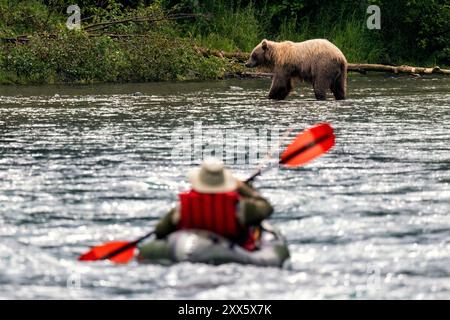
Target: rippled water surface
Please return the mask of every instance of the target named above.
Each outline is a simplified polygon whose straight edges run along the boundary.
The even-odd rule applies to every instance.
[[[420,78],[358,77],[349,81],[349,99],[342,102],[316,102],[309,87],[281,102],[272,102],[265,98],[270,84],[268,80],[223,81],[219,82],[35,87],[0,87],[0,298],[263,298],[324,298],[328,299],[391,298],[450,298],[450,78]],[[75,259],[90,246],[114,239],[134,239],[150,230],[159,218],[169,210],[176,199],[176,193],[187,186],[184,175],[190,164],[173,160],[172,153],[180,146],[172,137],[181,128],[192,131],[196,122],[205,133],[212,128],[221,132],[227,129],[242,130],[254,144],[253,133],[262,128],[296,128],[291,134],[321,121],[330,122],[335,128],[337,139],[335,149],[301,169],[271,171],[261,177],[256,184],[275,206],[271,221],[286,235],[292,255],[290,268],[280,269],[231,264],[218,266],[184,263],[168,267],[132,263],[123,267],[106,262],[82,264]],[[250,173],[250,166],[234,165],[233,169],[243,178]],[[206,135],[204,145],[213,140]]]

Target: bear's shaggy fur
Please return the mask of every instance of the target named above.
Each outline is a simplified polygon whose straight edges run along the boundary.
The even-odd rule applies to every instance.
[[[333,93],[336,100],[345,99],[347,74],[347,61],[340,49],[326,39],[314,39],[296,43],[290,41],[278,42],[270,41],[265,39],[254,48],[249,59],[246,63],[246,67],[255,67],[259,66],[268,67],[272,70],[274,74],[268,98],[282,100],[289,94],[293,87],[295,78],[312,83],[316,98],[317,100],[326,100],[326,92],[329,88]]]

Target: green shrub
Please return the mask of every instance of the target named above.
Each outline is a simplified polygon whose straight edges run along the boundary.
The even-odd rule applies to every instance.
[[[122,43],[121,46],[127,62],[126,67],[122,70],[126,80],[139,81],[180,80],[217,78],[223,75],[225,62],[216,58],[205,58],[200,56],[194,49],[191,42],[185,39],[169,37],[160,33],[151,33],[143,37],[137,37]]]
[[[4,70],[10,74],[21,83],[37,83],[76,82],[80,83],[126,81],[149,81],[203,79],[220,78],[225,70],[225,61],[214,57],[206,58],[199,55],[189,41],[185,39],[177,38],[156,32],[119,41],[111,39],[107,36],[95,37],[90,37],[84,32],[72,31],[60,32],[56,38],[39,36],[34,38],[27,44],[5,46],[7,58],[1,61]]]
[[[17,45],[11,48],[7,55],[7,57],[3,62],[5,67],[5,71],[9,72],[14,75],[17,80],[22,83],[30,82],[35,83],[42,83],[47,82],[52,72],[51,65],[46,60],[42,59],[41,50],[43,49],[38,41],[33,41],[31,46],[23,45]]]

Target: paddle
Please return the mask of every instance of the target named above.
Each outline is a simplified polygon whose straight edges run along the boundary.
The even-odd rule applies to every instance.
[[[127,263],[134,257],[134,253],[135,249],[140,242],[153,235],[155,231],[152,231],[132,242],[120,241],[115,241],[106,243],[102,245],[96,246],[86,253],[82,255],[77,259],[80,261],[89,261],[106,260],[108,259],[116,263]]]
[[[285,150],[280,157],[279,164],[290,167],[295,167],[303,165],[326,152],[334,145],[335,137],[332,127],[326,123],[321,123],[310,128],[300,133],[290,144]],[[78,260],[83,261],[110,260],[116,263],[128,263],[134,256],[134,252],[138,244],[155,233],[153,231],[131,242],[118,241],[110,242],[91,248],[91,250],[79,257]],[[246,183],[252,181],[263,172],[271,168],[271,166],[258,169],[253,175],[246,180]]]
[[[278,163],[288,167],[296,167],[301,166],[321,155],[325,153],[334,146],[335,141],[335,137],[333,129],[328,123],[320,123],[300,133],[289,145],[282,154]],[[263,172],[271,168],[271,166],[258,169],[255,173],[246,180],[247,183],[252,181]]]

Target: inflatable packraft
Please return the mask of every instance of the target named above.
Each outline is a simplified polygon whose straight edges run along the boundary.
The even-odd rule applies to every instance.
[[[258,249],[249,251],[227,239],[221,236],[211,232],[203,230],[186,229],[177,231],[172,233],[165,239],[153,239],[143,243],[139,247],[138,261],[144,263],[171,264],[181,262],[187,262],[215,264],[233,263],[250,264],[259,266],[282,267],[289,258],[289,251],[286,242],[279,232],[273,230],[271,226],[265,222],[262,229]]]

